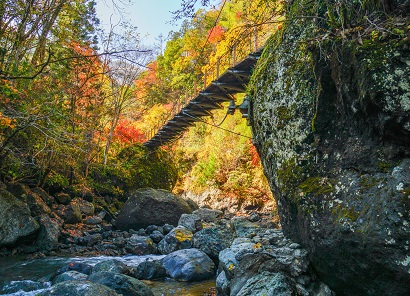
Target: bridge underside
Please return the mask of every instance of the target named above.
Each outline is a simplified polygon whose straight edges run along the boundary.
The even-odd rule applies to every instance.
[[[177,114],[170,120],[148,141],[142,145],[152,149],[169,143],[179,138],[181,134],[196,122],[201,120],[201,117],[210,116],[212,110],[223,108],[221,104],[233,99],[233,95],[244,92],[248,83],[254,67],[263,49],[261,49],[248,55],[247,57],[225,72],[214,81],[212,82],[193,99]]]

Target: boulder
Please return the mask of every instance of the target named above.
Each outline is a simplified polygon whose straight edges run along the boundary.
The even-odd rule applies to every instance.
[[[104,285],[116,291],[119,295],[136,296],[154,296],[153,292],[151,291],[149,287],[142,282],[135,278],[122,274],[115,273],[103,271],[103,272],[92,273],[88,278],[88,281],[99,284]]]
[[[192,247],[199,249],[207,254],[214,262],[218,263],[218,257],[220,252],[225,249],[229,247],[233,241],[234,237],[234,233],[230,229],[226,228],[218,227],[211,227],[200,230],[193,235],[193,242]]]
[[[55,277],[53,281],[53,284],[57,284],[66,281],[71,281],[75,280],[76,281],[84,281],[87,279],[88,275],[75,271],[71,270],[73,271],[68,271],[61,274]]]
[[[44,214],[38,217],[38,221],[40,225],[40,231],[36,241],[36,246],[42,251],[46,250],[47,251],[53,250],[57,249],[59,237],[60,237],[60,228],[58,222],[54,219],[50,218],[48,215]]]
[[[182,226],[179,226],[171,230],[158,244],[158,249],[161,254],[168,254],[178,250],[190,248],[192,245],[192,239],[193,235],[191,231],[186,228]]]
[[[45,291],[40,292],[35,296],[120,296],[115,291],[111,289],[104,285],[81,281],[64,281],[53,286],[49,289]]]
[[[31,217],[29,207],[24,203],[18,199],[9,192],[3,189],[0,189],[0,246],[8,246],[16,244],[17,241],[31,241],[35,239],[36,234],[39,229],[39,225],[35,219]]]
[[[125,250],[130,254],[143,255],[153,254],[157,253],[157,248],[156,246],[150,237],[142,236],[135,234],[134,233],[131,237],[126,240]]]
[[[346,38],[338,36],[323,36],[321,32],[334,14],[324,7],[330,3],[325,0],[312,1],[297,0],[288,2],[286,19],[299,19],[286,25],[265,47],[251,84],[253,131],[255,145],[261,158],[265,173],[279,205],[278,209],[284,234],[307,249],[313,266],[321,280],[328,285],[339,295],[410,295],[410,198],[410,99],[409,95],[410,75],[410,56],[408,31],[400,37],[385,32],[378,43],[369,35],[363,36],[365,29]],[[386,19],[393,19],[397,16],[385,6],[369,5],[350,24],[348,19],[343,20],[343,27],[333,28],[335,32],[352,25],[356,28],[370,15],[390,13]],[[316,45],[308,42],[323,37],[325,42]],[[350,11],[360,8],[351,1]],[[390,4],[409,1],[382,1]]]
[[[167,223],[176,225],[182,213],[191,213],[192,211],[190,207],[185,200],[165,190],[145,189],[141,189],[136,191],[134,195],[130,196],[121,209],[115,222],[115,227],[122,230],[137,229],[144,228],[150,225],[163,225]]]
[[[215,272],[216,268],[212,260],[203,252],[197,249],[190,248],[192,249],[187,249],[176,251],[166,256],[162,259],[163,265],[168,275],[174,279],[178,281],[197,281],[209,279],[215,276]]]
[[[217,295],[222,296],[229,296],[230,294],[230,283],[226,276],[225,271],[223,271],[219,273],[216,280],[216,285]]]

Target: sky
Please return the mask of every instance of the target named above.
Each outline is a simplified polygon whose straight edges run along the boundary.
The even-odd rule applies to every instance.
[[[179,9],[181,4],[181,0],[97,0],[97,15],[100,20],[103,29],[108,29],[110,26],[110,19],[111,15],[114,24],[120,20],[120,14],[117,9],[114,9],[112,2],[114,1],[122,7],[122,12],[125,19],[129,21],[133,25],[137,27],[137,31],[143,39],[143,44],[148,46],[159,43],[156,39],[161,33],[165,39],[170,31],[178,31],[180,26],[181,22],[175,25],[169,23],[173,17],[171,11],[175,11]]]

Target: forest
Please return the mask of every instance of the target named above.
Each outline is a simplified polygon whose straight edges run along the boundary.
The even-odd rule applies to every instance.
[[[189,191],[199,194],[212,188],[230,197],[239,199],[269,196],[270,192],[262,171],[257,152],[252,144],[250,129],[239,114],[225,118],[226,108],[216,112],[204,122],[197,123],[176,142],[156,150],[149,150],[142,145],[185,104],[210,81],[264,42],[280,25],[280,7],[273,1],[260,0],[251,2],[240,0],[226,1],[213,8],[205,7],[196,11],[190,9],[189,0],[174,16],[185,19],[180,29],[170,33],[163,49],[149,48],[142,43],[138,30],[126,22],[112,26],[110,31],[102,30],[96,13],[94,0],[7,0],[0,3],[0,177],[6,183],[23,183],[32,187],[42,187],[50,192],[64,190],[84,195],[88,192],[102,196],[107,195],[123,196],[132,190],[145,187],[172,189],[178,193]],[[221,129],[207,124],[222,122]]]

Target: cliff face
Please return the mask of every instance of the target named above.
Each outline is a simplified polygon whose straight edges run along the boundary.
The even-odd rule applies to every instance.
[[[286,5],[286,21],[281,31],[274,35],[268,43],[254,73],[251,85],[253,129],[254,139],[267,176],[278,203],[284,233],[310,251],[314,268],[324,281],[334,289],[338,295],[410,295],[410,216],[410,47],[408,9],[409,1],[382,1],[378,4],[357,4],[353,1],[296,1]]]

